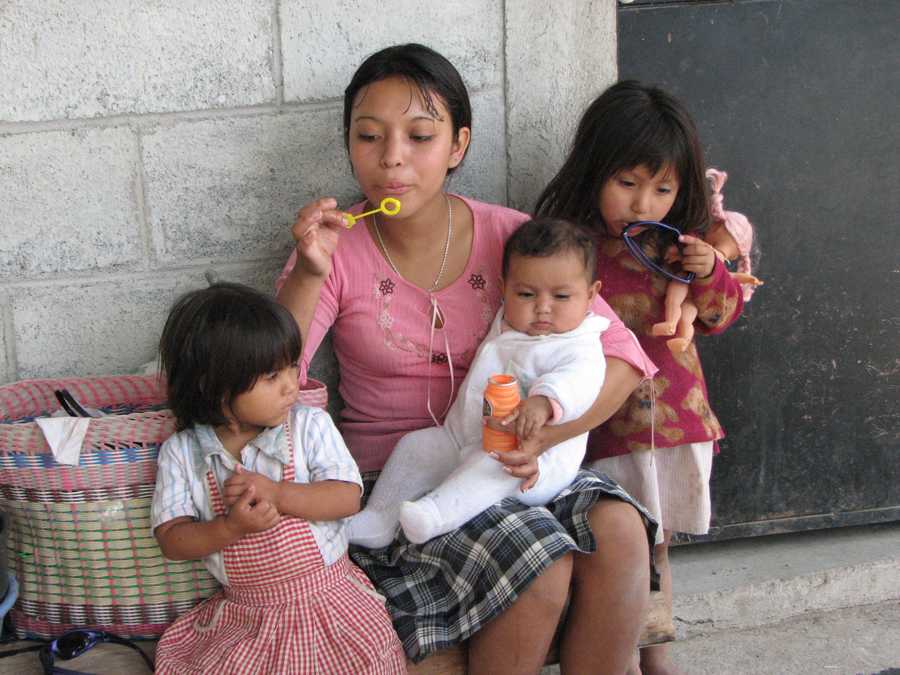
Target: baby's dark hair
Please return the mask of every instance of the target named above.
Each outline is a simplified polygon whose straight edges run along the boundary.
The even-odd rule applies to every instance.
[[[169,405],[174,413],[179,431],[197,424],[222,425],[227,423],[222,405],[230,405],[234,398],[252,388],[261,375],[279,370],[297,362],[301,354],[301,337],[293,316],[272,298],[246,286],[225,282],[213,284],[207,288],[186,293],[175,302],[166,321],[159,344],[161,367],[166,379]]]
[[[568,157],[563,166],[539,197],[535,209],[535,214],[565,218],[606,229],[600,211],[600,192],[607,181],[621,171],[646,166],[654,175],[665,166],[673,167],[679,182],[678,195],[665,221],[683,231],[699,233],[706,230],[710,221],[703,154],[695,124],[682,103],[661,89],[630,80],[612,85],[586,109],[579,123]]]
[[[502,261],[502,278],[507,279],[511,258],[515,256],[530,257],[549,257],[560,253],[571,252],[581,255],[589,283],[596,281],[597,268],[596,240],[587,228],[563,219],[543,217],[527,221],[511,234],[504,246]]]
[[[411,43],[388,47],[371,55],[359,66],[345,90],[344,98],[343,127],[345,145],[349,151],[349,138],[352,110],[357,94],[367,85],[392,77],[405,78],[421,96],[427,110],[433,115],[439,117],[433,96],[438,95],[450,113],[454,140],[462,127],[472,128],[472,111],[467,89],[459,73],[452,63],[439,53],[421,44]],[[451,173],[457,167],[451,167],[447,173]]]

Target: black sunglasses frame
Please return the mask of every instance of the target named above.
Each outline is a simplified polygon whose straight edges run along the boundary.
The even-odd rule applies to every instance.
[[[65,633],[41,647],[38,655],[42,664],[44,675],[80,675],[80,672],[62,668],[55,665],[55,659],[68,660],[79,656],[101,643],[110,643],[123,645],[136,650],[153,673],[154,667],[152,660],[132,641],[104,631],[85,629],[77,629]]]
[[[623,230],[622,237],[630,253],[646,268],[676,282],[688,284],[692,282],[695,276],[694,272],[686,272],[682,275],[674,274],[659,265],[645,254],[638,242],[634,240],[634,235],[630,232],[639,229],[654,229],[669,234],[673,234],[677,240],[681,235],[681,231],[676,227],[657,221],[637,221],[628,224]]]

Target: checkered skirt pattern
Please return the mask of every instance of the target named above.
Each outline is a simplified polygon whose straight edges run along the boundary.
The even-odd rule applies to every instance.
[[[596,550],[597,543],[587,520],[588,511],[602,498],[614,498],[633,504],[644,518],[651,554],[657,526],[651,515],[606,475],[583,469],[570,486],[545,507],[529,507],[513,499],[507,499],[483,512],[457,530],[419,545],[409,544],[401,533],[389,547],[372,550],[351,546],[351,557],[370,577],[378,590],[387,596],[387,606],[408,657],[417,662],[437,651],[462,642],[511,605],[533,580],[555,561],[570,551],[589,552]],[[364,474],[367,495],[377,477],[377,473]]]

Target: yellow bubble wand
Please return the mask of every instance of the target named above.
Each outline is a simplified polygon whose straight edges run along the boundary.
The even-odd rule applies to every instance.
[[[346,228],[351,228],[360,220],[369,215],[381,212],[388,216],[393,216],[399,214],[401,207],[401,202],[397,198],[387,197],[382,199],[378,208],[356,215],[346,212],[343,214]]]

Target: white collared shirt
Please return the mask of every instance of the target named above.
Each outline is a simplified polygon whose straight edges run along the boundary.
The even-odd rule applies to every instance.
[[[165,442],[159,453],[157,478],[151,510],[151,525],[153,529],[172,519],[185,516],[204,521],[215,519],[205,475],[211,468],[221,490],[224,482],[235,471],[236,461],[222,445],[211,426],[199,425],[175,434]],[[360,474],[340,434],[327,413],[321,409],[296,406],[291,412],[296,483],[308,483],[326,480],[337,480],[362,485]],[[281,480],[289,446],[282,427],[266,429],[241,450],[241,464],[247,469],[261,474],[274,481]],[[335,521],[308,521],[326,565],[335,562],[346,552],[348,543],[344,525],[346,518]],[[215,552],[205,559],[206,568],[223,584],[228,584],[221,552]]]

